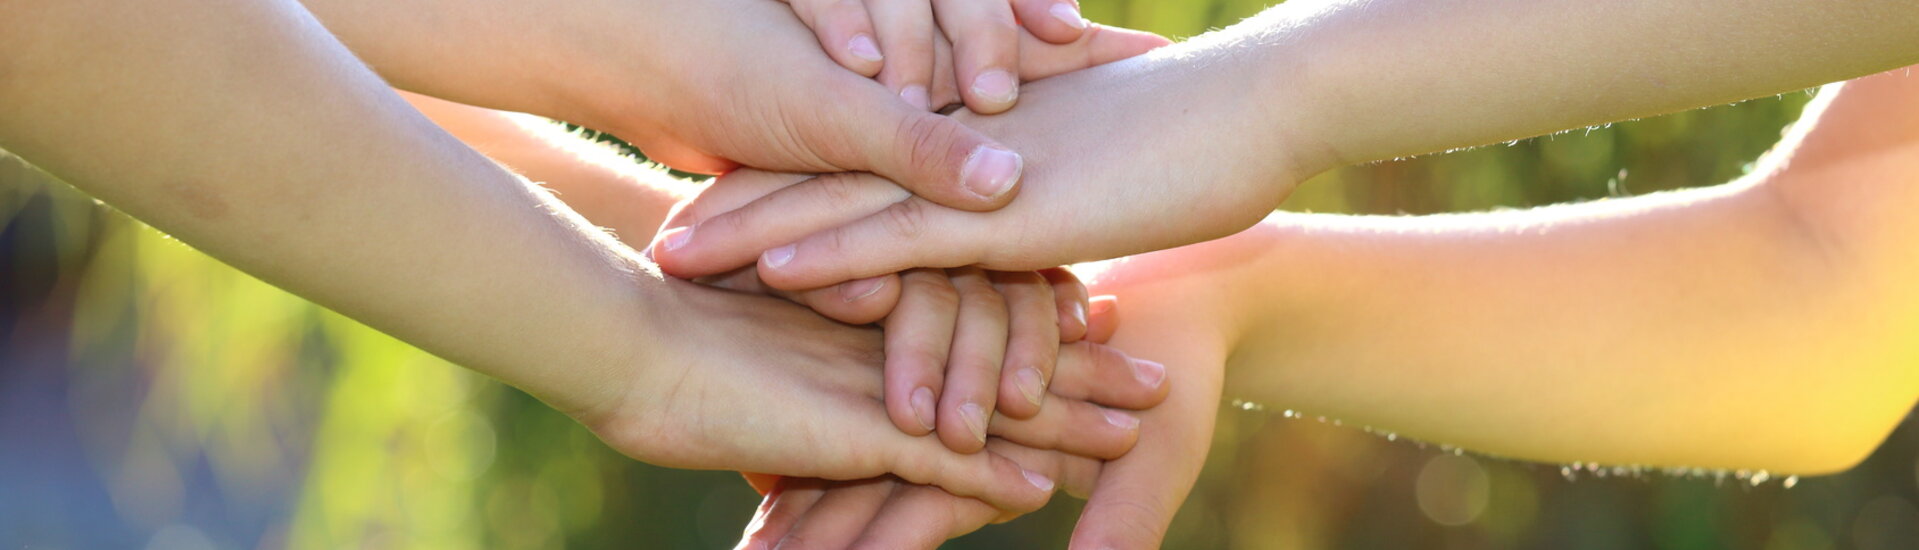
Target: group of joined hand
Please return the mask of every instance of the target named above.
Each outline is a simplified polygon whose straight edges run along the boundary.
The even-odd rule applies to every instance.
[[[1341,165],[1470,146],[1818,85],[1919,62],[1909,2],[1835,7],[1779,0],[1691,0],[1684,11],[1646,2],[1595,9],[1586,1],[1297,1],[1186,42],[1085,22],[1073,0],[147,0],[15,0],[0,22],[0,146],[112,205],[232,265],[465,366],[523,389],[576,418],[621,452],[658,466],[739,470],[768,497],[741,545],[924,547],[1043,506],[1057,489],[1090,498],[1073,540],[1076,548],[1155,547],[1199,470],[1228,361],[1306,362],[1247,389],[1408,427],[1405,431],[1520,457],[1832,470],[1882,435],[1884,412],[1911,405],[1911,387],[1879,383],[1904,371],[1856,369],[1828,387],[1858,389],[1840,413],[1804,414],[1827,404],[1746,375],[1714,386],[1800,413],[1752,422],[1759,405],[1671,390],[1717,373],[1685,358],[1782,359],[1804,350],[1732,345],[1712,328],[1763,334],[1800,309],[1755,307],[1734,321],[1700,313],[1791,286],[1766,278],[1730,298],[1688,284],[1686,265],[1742,265],[1803,240],[1723,238],[1779,219],[1769,186],[1789,186],[1785,169],[1745,191],[1545,215],[1432,224],[1302,218],[1254,227],[1305,178]],[[531,113],[612,133],[672,168],[721,176],[698,188],[610,168],[491,109]],[[1611,413],[1629,428],[1680,416],[1696,420],[1685,444],[1630,429],[1562,430],[1628,395],[1636,406]],[[1766,447],[1747,438],[1754,424],[1794,434],[1804,421],[1856,419],[1827,446]],[[1531,307],[1547,274],[1665,315],[1637,315],[1600,300]],[[1231,237],[1125,261],[1090,286],[1062,267]],[[1635,364],[1635,385],[1599,378],[1579,362]],[[1584,323],[1642,347],[1606,346],[1563,327]],[[1657,212],[1738,212],[1688,227]],[[1620,234],[1660,235],[1659,247],[1614,248]],[[1485,334],[1525,332],[1534,346],[1497,347]],[[1879,320],[1883,310],[1844,310],[1825,319]],[[1317,313],[1297,326],[1276,321],[1280,308]],[[1399,330],[1391,346],[1372,346],[1373,330]],[[1791,137],[1784,149],[1820,143],[1813,133]]]

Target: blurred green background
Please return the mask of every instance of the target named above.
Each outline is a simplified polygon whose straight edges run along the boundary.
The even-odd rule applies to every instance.
[[[758,499],[732,474],[655,469],[610,452],[578,425],[531,399],[247,277],[36,174],[13,158],[0,162],[0,548],[718,548],[730,546]],[[1379,436],[1313,418],[1281,416],[1282,403],[1255,410],[1224,406],[1208,468],[1172,528],[1167,548],[1441,548],[1874,549],[1919,548],[1919,430],[1909,420],[1862,466],[1841,475],[1791,480],[1751,473],[1681,477],[1601,471],[1491,459]],[[1342,169],[1305,184],[1285,208],[1323,212],[1406,214],[1512,208],[1631,195],[1727,181],[1742,174],[1797,115],[1810,93],[1793,94],[1445,155]],[[1183,37],[1230,24],[1265,7],[1262,0],[1086,0],[1090,19]],[[1062,547],[1080,504],[1063,496],[1040,513],[951,542],[950,548]]]

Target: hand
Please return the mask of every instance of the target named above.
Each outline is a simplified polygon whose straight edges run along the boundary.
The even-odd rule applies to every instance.
[[[995,409],[1019,420],[1039,415],[1059,344],[1078,341],[1086,332],[1087,291],[1070,271],[1055,268],[1036,272],[985,272],[967,267],[950,270],[911,270],[900,276],[890,275],[859,280],[826,288],[787,293],[764,288],[752,268],[705,279],[701,282],[748,292],[767,292],[809,305],[826,316],[848,323],[866,323],[885,317],[888,410],[897,426],[910,435],[924,435],[939,427],[938,436],[957,452],[977,452],[984,444],[990,415]],[[745,203],[797,177],[760,173],[742,184],[713,188],[696,203],[688,202],[675,209],[667,224],[691,224],[717,210]],[[1149,361],[1134,361],[1135,376],[1156,387],[1164,381],[1164,367]],[[1087,457],[1114,458],[1126,449],[1107,449]]]
[[[801,20],[814,31],[826,52],[843,67],[865,76],[875,76],[909,103],[926,110],[929,106],[928,93],[934,88],[935,76],[966,84],[961,91],[968,109],[987,115],[1011,109],[1017,97],[1022,38],[1035,37],[1051,44],[1068,44],[1081,38],[1088,26],[1074,0],[1013,0],[1009,3],[994,1],[930,0],[907,0],[873,0],[847,2],[835,0],[787,0]],[[957,46],[956,56],[934,46],[935,42]]]
[[[805,172],[870,171],[884,174],[942,204],[971,210],[1002,206],[1013,195],[1023,162],[1016,153],[953,121],[906,105],[883,86],[834,66],[787,7],[761,0],[662,1],[658,0],[583,0],[531,3],[502,0],[307,0],[330,28],[397,87],[470,104],[535,113],[607,131],[633,142],[655,160],[686,171],[716,173],[738,165]],[[1126,57],[1166,43],[1152,34],[1099,27],[1070,44],[1037,46],[1021,58],[1020,75],[1031,79]]]
[[[843,326],[777,299],[708,288],[669,279],[652,317],[677,321],[657,324],[655,341],[674,343],[648,350],[655,355],[642,362],[656,367],[638,371],[605,373],[608,378],[627,380],[619,397],[573,413],[612,447],[640,460],[668,467],[729,469],[831,479],[857,479],[892,473],[916,482],[936,484],[955,493],[980,496],[1007,510],[1030,510],[1044,503],[1052,482],[993,453],[953,454],[934,438],[908,436],[889,425],[881,399],[881,336],[877,330]],[[1056,393],[1051,411],[1028,420],[994,419],[988,434],[1036,446],[1078,449],[1126,449],[1137,436],[1135,427],[1113,423],[1100,407],[1072,407]],[[1109,349],[1082,342],[1062,349],[1059,369],[1099,380],[1131,380],[1131,362]],[[1114,384],[1102,401],[1149,407],[1164,391],[1133,384]]]
[[[1072,548],[1158,548],[1172,519],[1198,475],[1209,447],[1214,419],[1218,409],[1222,362],[1168,338],[1144,339],[1120,331],[1121,345],[1145,343],[1166,354],[1181,383],[1162,405],[1140,413],[1146,428],[1138,447],[1126,456],[1109,462],[1038,452],[997,440],[987,448],[1060,482],[1058,486],[1074,496],[1090,498],[1072,538]],[[771,488],[738,548],[772,548],[801,540],[809,547],[898,548],[935,548],[945,540],[967,534],[989,523],[1010,519],[1006,514],[982,502],[889,477],[852,481],[829,481],[787,478]],[[1061,395],[1077,395],[1078,388],[1067,387]],[[1171,360],[1175,355],[1192,361]]]
[[[948,209],[914,197],[869,174],[835,174],[788,186],[729,213],[717,214],[650,248],[664,270],[679,277],[701,276],[757,262],[761,278],[778,288],[811,288],[910,268],[970,265],[1003,270],[1032,269],[1173,247],[1223,236],[1247,228],[1270,212],[1298,179],[1296,154],[1311,147],[1275,146],[1266,158],[1227,154],[1208,142],[1213,135],[1271,135],[1271,129],[1245,129],[1245,110],[1258,108],[1212,88],[1189,89],[1179,78],[1187,65],[1155,54],[1030,83],[1021,109],[994,117],[955,116],[1028,152],[1021,199],[998,211],[977,213]],[[715,189],[751,179],[742,173],[715,182]]]

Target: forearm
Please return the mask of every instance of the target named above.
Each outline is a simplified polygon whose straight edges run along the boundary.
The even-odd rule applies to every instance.
[[[561,2],[521,2],[517,0],[300,0],[350,49],[395,87],[439,98],[600,126],[609,121],[593,104],[603,102],[631,105],[628,98],[590,98],[579,91],[617,76],[592,73],[599,63],[586,63],[595,56],[618,56],[618,52],[605,52],[611,44],[598,44],[607,21],[660,21],[661,13],[646,13],[642,0],[565,0]],[[663,69],[631,69],[631,65],[651,63],[651,56],[625,56],[621,63],[636,73],[657,73]],[[622,24],[630,36],[651,36],[657,29],[630,29]],[[623,86],[631,94],[645,94],[645,90]],[[632,129],[604,127],[600,129],[627,132]]]
[[[677,179],[662,169],[648,167],[604,144],[593,142],[539,117],[474,107],[404,92],[402,96],[441,127],[481,153],[513,171],[548,188],[591,223],[609,230],[629,247],[645,248],[674,205],[698,192],[696,185]]]
[[[1827,472],[1848,466],[1871,450],[1913,402],[1913,377],[1903,373],[1919,356],[1887,322],[1894,314],[1912,320],[1913,304],[1889,304],[1849,266],[1839,264],[1763,186],[1738,186],[1518,213],[1465,215],[1447,218],[1350,218],[1278,214],[1244,238],[1273,247],[1256,269],[1263,292],[1229,367],[1229,393],[1439,442],[1527,459]]]
[[[643,299],[640,263],[546,197],[433,127],[359,64],[294,2],[157,0],[135,6],[103,1],[48,0],[12,3],[0,27],[0,50],[8,76],[0,81],[0,101],[10,112],[0,119],[0,145],[115,206],[230,264],[458,362],[552,399],[556,387],[601,387],[585,383],[632,359],[635,335],[646,333],[633,311]],[[583,408],[599,397],[574,393],[553,404],[564,409]],[[111,36],[113,40],[74,42],[75,36]]]
[[[1918,4],[1896,0],[1824,2],[1722,0],[1589,2],[1574,0],[1365,1],[1315,0],[1285,3],[1241,24],[1153,54],[1207,66],[1206,78],[1196,79],[1186,95],[1227,100],[1238,95],[1267,96],[1259,111],[1267,127],[1253,139],[1241,140],[1247,151],[1273,151],[1281,145],[1305,149],[1309,173],[1340,165],[1488,144],[1572,128],[1729,102],[1801,89],[1919,62]],[[1250,85],[1229,74],[1258,74]]]

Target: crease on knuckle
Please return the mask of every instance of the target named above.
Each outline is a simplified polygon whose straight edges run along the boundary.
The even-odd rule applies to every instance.
[[[907,200],[895,204],[883,211],[880,220],[881,225],[889,236],[901,240],[911,241],[918,238],[924,233],[927,213],[925,204],[917,201]]]
[[[931,115],[907,117],[900,122],[894,142],[910,144],[910,148],[907,153],[907,164],[905,168],[913,174],[929,174],[945,163],[948,150],[953,146],[958,137],[955,130],[946,117]]]

